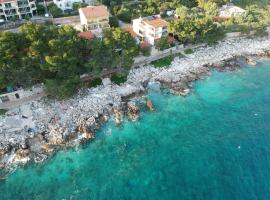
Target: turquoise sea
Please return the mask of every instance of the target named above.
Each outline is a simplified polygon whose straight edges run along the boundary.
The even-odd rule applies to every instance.
[[[171,95],[160,91],[156,85],[152,85],[148,96],[153,102],[157,110],[153,112],[143,111],[138,122],[131,122],[127,121],[120,127],[116,127],[112,121],[108,122],[97,134],[97,139],[82,147],[59,152],[44,164],[31,165],[17,170],[4,181],[0,182],[0,200],[35,199],[43,200],[66,199],[135,200],[147,199],[158,200],[270,200],[270,194],[270,62],[259,62],[257,67],[247,66],[236,72],[214,72],[212,77],[196,82],[192,95],[185,98]]]

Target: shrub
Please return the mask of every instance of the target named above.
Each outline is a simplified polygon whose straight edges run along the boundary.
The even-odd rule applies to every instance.
[[[7,111],[8,110],[0,109],[0,116],[5,114]]]
[[[119,21],[117,17],[113,16],[109,18],[109,22],[110,26],[115,28],[119,27]]]
[[[164,58],[162,58],[160,59],[152,62],[150,63],[154,65],[154,67],[159,68],[165,67],[169,66],[172,62],[174,58],[174,56],[168,56]]]
[[[116,84],[120,85],[122,83],[126,82],[127,78],[127,74],[113,74],[111,78],[111,81]]]
[[[61,17],[63,13],[62,14],[62,10],[58,8],[56,4],[52,3],[48,5],[48,10],[50,14],[54,17]]]
[[[192,54],[193,52],[193,50],[191,49],[185,49],[184,52],[186,54]]]
[[[145,56],[149,57],[151,54],[151,47],[144,47],[140,49],[143,55],[144,56]]]
[[[89,83],[89,87],[95,87],[102,84],[102,82],[101,78],[96,78]]]
[[[168,38],[166,37],[161,37],[159,43],[158,41],[155,45],[158,49],[162,51],[166,49],[170,48],[170,43],[169,45]]]

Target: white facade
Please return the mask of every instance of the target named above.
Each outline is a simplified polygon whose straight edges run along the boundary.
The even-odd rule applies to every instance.
[[[134,32],[140,37],[142,41],[145,41],[153,45],[155,44],[155,40],[160,39],[162,36],[167,34],[167,22],[162,19],[161,19],[159,15],[154,16],[144,18],[134,19],[132,23],[132,27]]]
[[[63,11],[68,10],[73,8],[73,3],[82,3],[82,0],[53,0],[53,1],[57,6],[59,8]]]
[[[33,17],[36,13],[37,8],[34,0],[0,0],[0,19],[4,19],[6,21],[8,20],[21,19],[29,17]]]
[[[232,4],[225,4],[227,5],[223,5],[219,10],[219,17],[235,17],[243,15],[246,11],[243,9]]]
[[[93,4],[95,2],[92,0],[53,0],[53,2],[57,5],[58,9],[59,7],[62,11],[69,10],[73,9],[73,4],[76,3],[85,3],[89,5]]]

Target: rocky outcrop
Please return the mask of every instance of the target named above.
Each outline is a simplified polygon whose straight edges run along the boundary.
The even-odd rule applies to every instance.
[[[216,63],[214,63],[210,66],[216,69],[221,72],[230,71],[234,71],[240,69],[241,65],[240,67],[239,58],[237,57],[233,57],[235,58],[224,60],[223,61]]]
[[[132,121],[136,121],[139,117],[139,109],[134,102],[128,102],[127,105],[127,112],[128,118]]]
[[[118,125],[122,124],[124,116],[124,114],[122,110],[114,108],[113,110],[114,118],[116,125]]]
[[[88,140],[93,139],[95,138],[95,134],[94,132],[90,130],[91,129],[85,126],[82,125],[78,127],[78,131],[84,139]]]
[[[254,54],[253,55],[260,58],[270,58],[270,50],[263,50],[265,51],[260,51]]]
[[[28,148],[22,149],[24,148],[19,148],[21,149],[16,150],[14,160],[15,162],[24,163],[28,163],[26,162],[30,161],[30,150]]]

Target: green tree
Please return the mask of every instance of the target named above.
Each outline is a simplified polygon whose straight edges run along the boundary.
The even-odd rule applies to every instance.
[[[86,7],[88,4],[81,2],[74,2],[72,5],[72,9],[76,11],[80,8]]]
[[[48,10],[50,14],[54,17],[59,17],[63,15],[63,13],[61,9],[57,7],[58,6],[54,3],[50,3],[48,6]]]
[[[185,6],[181,6],[183,5],[179,6],[176,10],[176,14],[178,17],[183,19],[187,17],[189,12],[189,9]]]
[[[110,27],[116,28],[119,27],[119,21],[117,17],[113,16],[109,18],[109,21]]]
[[[91,58],[87,66],[88,70],[93,71],[98,73],[103,70],[106,70],[116,68],[125,70],[129,68],[133,63],[133,59],[139,52],[138,47],[135,41],[130,34],[118,28],[111,28],[113,29],[104,30],[103,37],[102,41],[96,39],[91,42],[91,47],[90,55],[91,53]]]
[[[161,37],[160,40],[161,41],[159,41],[155,44],[158,49],[162,51],[163,50],[170,48],[170,43],[169,45],[168,39],[165,35],[164,37]]]

